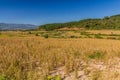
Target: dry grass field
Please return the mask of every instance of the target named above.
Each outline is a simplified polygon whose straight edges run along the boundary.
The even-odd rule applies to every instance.
[[[96,37],[79,37],[70,37],[62,37],[58,38],[48,37],[42,37],[38,35],[36,35],[36,32],[12,32],[11,34],[12,36],[7,35],[11,32],[1,32],[0,39],[0,80],[120,80],[120,40],[116,39],[111,39]],[[70,32],[63,32],[65,33],[60,35],[70,34]],[[76,32],[75,33],[79,36],[78,33],[81,35],[80,32]],[[53,32],[47,34],[54,35]],[[45,32],[40,33],[43,34],[47,32]],[[117,37],[119,37],[119,34],[117,34]],[[96,32],[97,31],[93,31],[93,33]],[[103,34],[109,34],[107,33],[103,32],[105,33]],[[71,33],[75,34],[73,32],[71,32]],[[116,38],[116,35],[112,35],[115,36]],[[97,32],[100,33],[100,31]],[[119,33],[119,32],[120,31],[116,32]],[[57,35],[58,37],[58,32]]]

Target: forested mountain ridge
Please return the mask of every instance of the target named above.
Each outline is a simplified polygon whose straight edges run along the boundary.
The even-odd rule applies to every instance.
[[[102,18],[91,19],[93,18],[87,19],[86,19],[78,21],[63,23],[57,23],[49,24],[41,25],[40,24],[39,29],[43,29],[49,31],[49,30],[53,30],[63,28],[67,27],[65,28],[77,28],[92,29],[98,29],[96,30],[103,29],[120,29],[120,14],[118,15],[111,16],[109,17],[107,16],[101,19]]]

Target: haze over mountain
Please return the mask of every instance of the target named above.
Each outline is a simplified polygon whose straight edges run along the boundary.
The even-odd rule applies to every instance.
[[[0,23],[0,30],[23,30],[36,29],[38,27],[36,25],[28,24],[19,24],[7,23]]]

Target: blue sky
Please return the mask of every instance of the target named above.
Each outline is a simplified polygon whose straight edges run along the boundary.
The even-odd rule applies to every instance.
[[[41,25],[41,24],[52,23],[62,22],[75,21],[88,18],[103,18],[105,16],[109,16],[113,15],[120,14],[120,0],[0,0],[0,22],[9,23],[23,23]]]

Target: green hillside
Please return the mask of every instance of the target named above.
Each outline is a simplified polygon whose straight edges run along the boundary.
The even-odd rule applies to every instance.
[[[73,27],[77,28],[92,29],[97,29],[95,30],[104,29],[120,29],[120,15],[113,15],[115,16],[111,16],[109,17],[107,16],[102,19],[96,18],[98,19],[86,19],[78,21],[63,23],[57,23],[49,24],[41,25],[40,24],[39,29],[43,29],[49,31],[49,30],[53,30],[63,28],[65,27],[70,28],[75,28]]]

